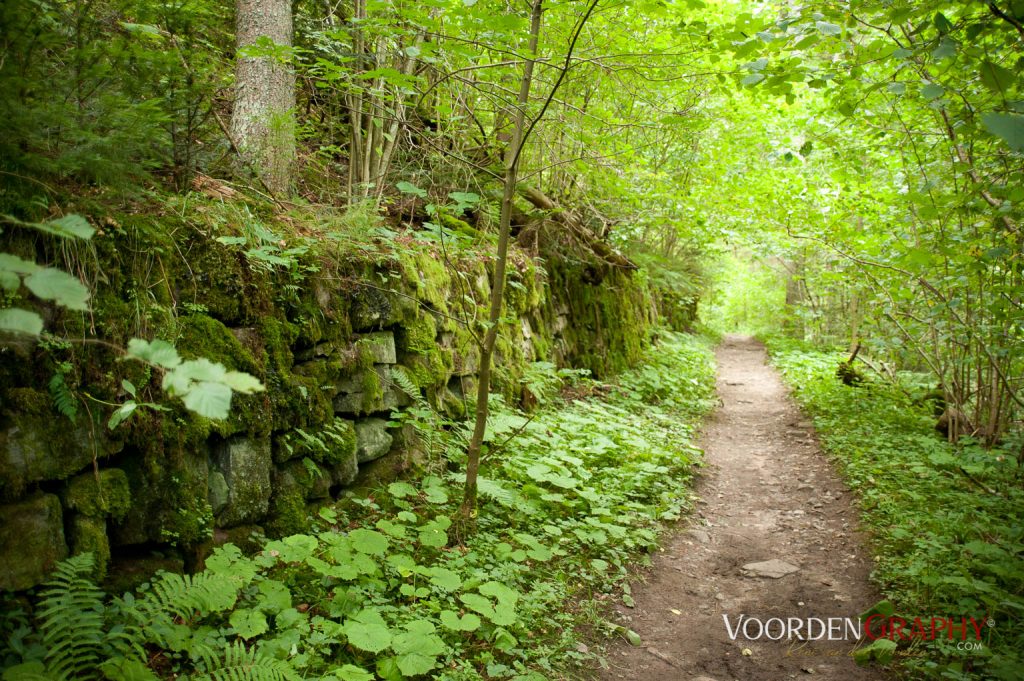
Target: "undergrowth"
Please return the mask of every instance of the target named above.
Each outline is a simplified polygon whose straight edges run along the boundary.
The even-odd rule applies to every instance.
[[[701,455],[691,444],[695,420],[708,408],[713,388],[713,360],[705,343],[693,337],[668,334],[642,367],[621,377],[602,399],[552,400],[532,417],[504,408],[498,412],[480,487],[482,500],[475,534],[461,539],[452,535],[462,476],[450,471],[462,453],[450,450],[447,464],[416,480],[397,482],[323,510],[314,530],[266,543],[261,553],[249,557],[230,544],[216,550],[200,574],[187,577],[163,573],[135,594],[107,600],[89,580],[90,560],[79,556],[63,563],[33,613],[12,609],[3,621],[3,681],[30,679],[339,679],[344,681],[393,680],[427,676],[445,680],[575,678],[594,655],[580,641],[595,630],[636,640],[636,635],[604,620],[601,603],[628,589],[626,568],[656,548],[661,521],[676,519],[688,505],[687,483]]]
[[[957,649],[961,637],[901,642],[896,654],[909,677],[957,679],[1019,679],[1024,665],[1024,542],[1022,472],[1014,454],[1008,449],[986,449],[967,437],[952,445],[935,433],[931,406],[913,398],[913,392],[880,382],[869,382],[857,387],[844,386],[835,376],[836,366],[846,355],[812,351],[778,340],[769,343],[773,358],[802,406],[811,414],[826,450],[835,458],[848,484],[858,493],[865,525],[869,528],[875,563],[873,577],[896,609],[896,614],[905,618],[972,617],[983,624],[981,650]]]

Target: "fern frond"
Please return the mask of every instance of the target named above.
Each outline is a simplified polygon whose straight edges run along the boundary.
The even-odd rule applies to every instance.
[[[395,384],[421,407],[426,407],[428,404],[420,389],[403,368],[399,366],[393,366],[391,370],[391,379]]]
[[[247,649],[242,642],[237,641],[225,648],[223,658],[218,661],[217,667],[206,674],[193,676],[192,681],[298,681],[303,677],[286,662],[265,656],[255,649]]]
[[[42,641],[47,651],[45,658],[48,673],[55,679],[81,679],[94,678],[98,664],[106,658],[103,648],[106,635],[104,628],[104,594],[91,579],[94,563],[93,555],[85,553],[58,563],[53,577],[45,586],[37,613]]]
[[[55,407],[57,411],[68,418],[72,423],[76,422],[78,411],[78,407],[77,402],[70,388],[67,384],[63,373],[58,372],[53,375],[48,384],[48,388]]]

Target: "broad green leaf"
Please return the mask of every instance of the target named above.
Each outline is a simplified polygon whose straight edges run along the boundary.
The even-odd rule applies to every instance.
[[[817,21],[815,25],[816,29],[823,35],[834,36],[840,35],[842,32],[841,26],[823,21]]]
[[[66,238],[77,238],[87,240],[92,237],[95,231],[83,217],[76,214],[72,214],[60,218],[41,223],[37,222],[26,222],[9,215],[3,215],[4,219],[20,226],[33,228],[49,234]]]
[[[741,84],[745,86],[753,85],[758,83],[764,80],[765,76],[761,73],[753,73],[746,76],[741,80]]]
[[[263,633],[267,632],[269,628],[264,613],[258,610],[250,609],[240,609],[232,613],[229,619],[229,622],[239,636],[245,639],[250,639]]]
[[[181,360],[174,346],[165,341],[157,339],[151,342],[142,339],[134,338],[128,342],[127,356],[147,362],[166,369],[173,369],[181,364]]]
[[[395,636],[392,642],[392,648],[397,656],[397,663],[404,676],[414,676],[427,673],[436,666],[438,656],[446,652],[447,648],[443,640],[436,636],[434,627],[430,622],[423,620],[415,620],[405,625],[406,631]]]
[[[391,644],[393,636],[390,630],[379,613],[372,610],[365,609],[348,621],[345,626],[346,635],[350,644],[359,649],[372,653],[379,653],[388,648]]]
[[[245,237],[235,236],[221,236],[214,239],[222,244],[229,245],[243,245],[247,243],[247,239]]]
[[[921,94],[924,99],[929,100],[933,100],[942,96],[945,92],[945,88],[938,84],[932,83],[928,83],[921,88]]]
[[[421,198],[425,198],[427,196],[427,192],[419,187],[407,181],[399,181],[395,186],[401,193],[412,194]]]
[[[350,664],[346,664],[338,668],[332,670],[333,675],[341,681],[371,681],[375,678],[373,674],[360,667]]]
[[[361,553],[380,556],[385,554],[389,545],[389,539],[384,535],[375,531],[362,528],[358,528],[350,532],[348,536],[351,542],[352,548]]]
[[[400,482],[389,483],[388,490],[391,495],[396,498],[404,498],[417,495],[417,491],[413,486],[406,482]]]
[[[1017,152],[1024,152],[1024,115],[1004,113],[988,113],[981,118],[985,128],[994,135],[1000,138],[1013,150]]]
[[[87,288],[76,278],[64,271],[52,268],[41,268],[25,278],[24,283],[27,288],[40,298],[47,300],[52,300],[59,305],[74,310],[88,310],[87,302],[90,294]]]
[[[265,390],[265,386],[255,377],[247,373],[235,371],[228,371],[224,374],[222,382],[236,392],[244,394],[249,394]]]
[[[16,333],[37,336],[43,331],[43,320],[37,313],[18,308],[9,308],[0,310],[0,332]]]
[[[982,64],[980,70],[980,76],[984,85],[991,90],[998,93],[1002,93],[1012,88],[1018,77],[1013,71],[986,59]]]
[[[462,581],[457,572],[441,567],[432,567],[429,577],[429,581],[436,586],[446,591],[453,592],[459,589],[462,585]]]
[[[39,265],[33,262],[25,260],[9,253],[0,253],[0,273],[5,271],[21,275],[30,274],[40,269]]]
[[[202,416],[212,419],[225,419],[229,416],[232,393],[231,389],[224,384],[207,381],[201,381],[182,396],[183,402],[188,409]]]
[[[124,421],[131,416],[138,407],[137,403],[133,401],[128,401],[119,406],[112,414],[107,424],[108,429],[113,430]]]
[[[479,617],[472,613],[468,613],[460,618],[456,612],[449,610],[445,610],[440,613],[440,620],[443,626],[453,631],[476,631],[481,625],[481,621]]]

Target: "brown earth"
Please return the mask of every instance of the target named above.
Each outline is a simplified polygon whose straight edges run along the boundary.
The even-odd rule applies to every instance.
[[[619,623],[641,635],[641,646],[617,643],[608,650],[608,667],[598,673],[602,680],[673,681],[778,681],[800,677],[850,681],[887,678],[879,668],[857,668],[850,655],[857,641],[745,639],[741,629],[731,641],[723,614],[734,628],[740,614],[766,622],[771,618],[855,618],[880,599],[867,582],[871,564],[856,530],[858,520],[852,497],[819,449],[810,423],[790,400],[775,370],[767,366],[764,348],[751,338],[728,336],[717,351],[719,408],[709,419],[702,440],[708,464],[696,490],[700,498],[696,513],[655,557],[645,582],[633,585],[634,608],[618,606]],[[799,569],[779,578],[753,575],[742,566],[772,560],[782,561]],[[752,621],[747,632],[756,639],[759,626]],[[769,625],[771,635],[778,636],[780,624]]]

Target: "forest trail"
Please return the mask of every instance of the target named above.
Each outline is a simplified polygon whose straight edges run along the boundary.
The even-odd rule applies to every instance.
[[[727,615],[733,628],[741,614],[767,622],[770,618],[855,617],[878,600],[868,583],[870,561],[855,530],[858,520],[852,497],[819,450],[810,424],[788,397],[775,370],[767,366],[764,348],[751,338],[730,335],[717,350],[719,408],[708,420],[702,440],[708,466],[696,489],[701,498],[696,513],[655,558],[646,583],[634,585],[635,608],[618,607],[621,623],[641,635],[642,645],[615,644],[608,652],[609,666],[599,677],[604,680],[665,681],[774,681],[807,677],[850,681],[884,678],[877,668],[858,668],[850,657],[855,641],[816,641],[799,648],[781,640],[746,640],[742,633],[731,641],[723,615]],[[776,559],[799,569],[782,577],[754,576],[742,566]],[[750,623],[749,634],[758,635],[758,624]]]

